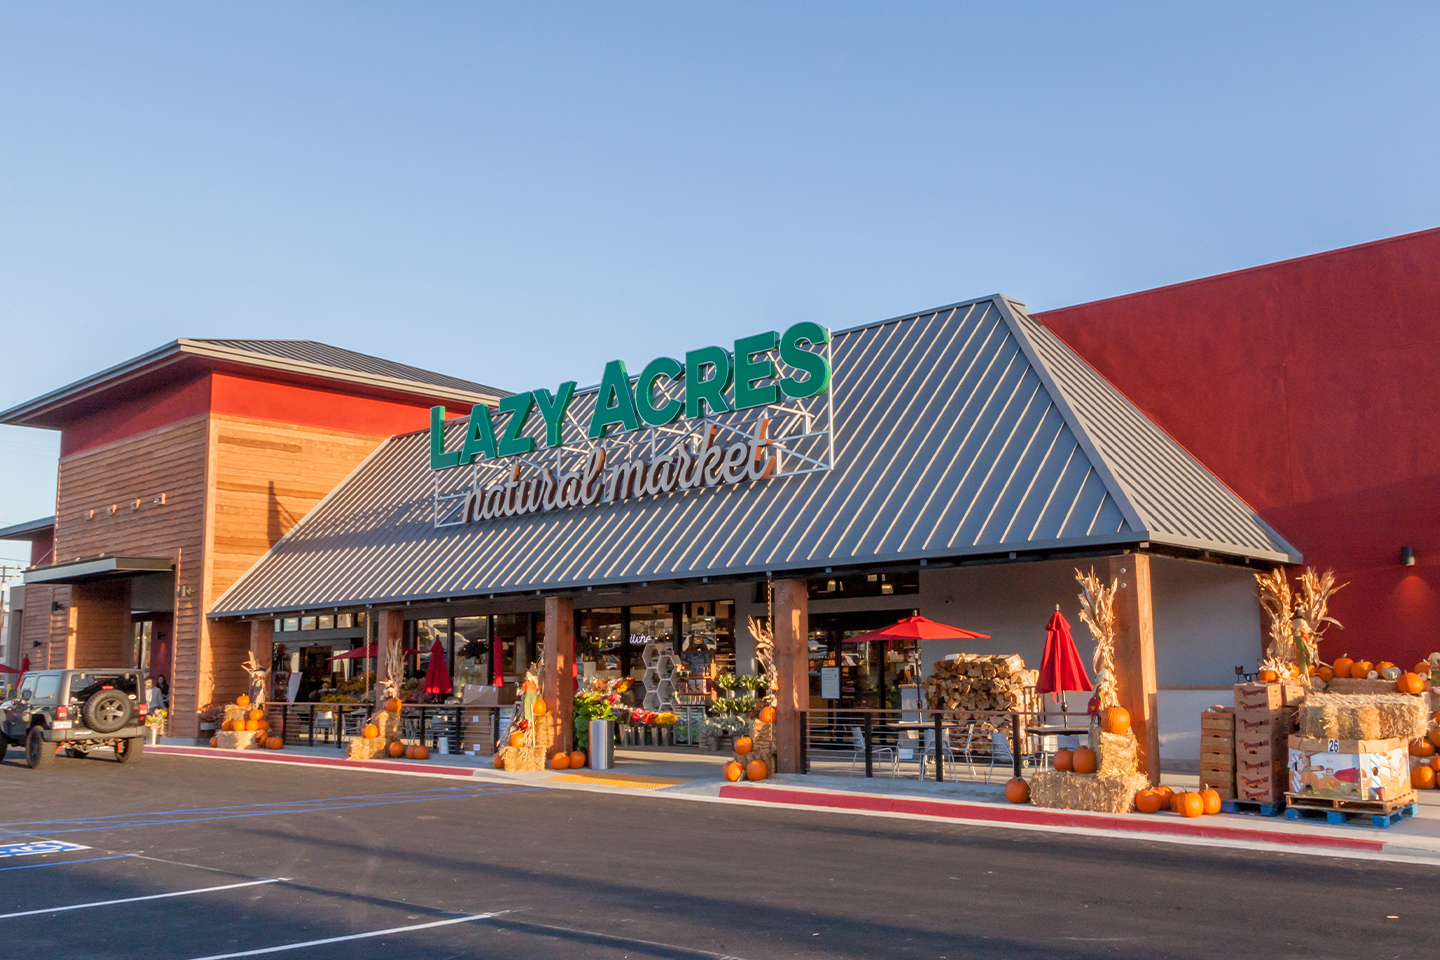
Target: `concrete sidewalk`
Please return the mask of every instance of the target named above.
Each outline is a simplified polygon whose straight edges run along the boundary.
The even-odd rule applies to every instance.
[[[1188,820],[1172,814],[1100,814],[1009,804],[1003,797],[1003,784],[966,781],[940,783],[898,779],[781,774],[762,782],[727,783],[719,772],[729,755],[698,754],[694,751],[617,751],[617,766],[611,770],[508,772],[495,769],[488,758],[435,754],[427,761],[388,760],[350,761],[334,749],[288,747],[283,751],[221,751],[212,748],[163,744],[146,748],[162,754],[218,760],[306,765],[399,775],[528,784],[545,788],[647,795],[682,800],[758,805],[871,816],[949,821],[959,824],[1292,853],[1412,862],[1440,866],[1440,792],[1421,791],[1418,814],[1387,829],[1351,824],[1336,826],[1320,821],[1228,813]],[[1195,776],[1167,775],[1165,781],[1178,789],[1195,788]]]

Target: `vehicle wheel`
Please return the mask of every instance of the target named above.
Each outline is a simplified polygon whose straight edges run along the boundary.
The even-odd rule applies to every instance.
[[[144,737],[134,737],[117,741],[114,748],[117,761],[121,763],[132,763],[138,761],[143,756]]]
[[[98,691],[83,704],[81,712],[82,718],[88,728],[94,732],[104,734],[116,732],[129,723],[133,707],[128,696],[120,691],[111,689]]]
[[[0,762],[3,762],[8,751],[10,743],[9,739],[2,733],[0,733]]]
[[[39,726],[31,728],[27,736],[26,745],[26,759],[29,766],[33,769],[39,769],[48,767],[53,764],[56,753],[55,745],[44,740],[42,730]]]

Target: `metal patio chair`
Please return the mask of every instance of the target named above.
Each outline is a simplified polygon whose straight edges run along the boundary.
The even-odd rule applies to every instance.
[[[872,763],[884,760],[888,756],[891,767],[891,777],[895,777],[898,771],[898,753],[894,747],[876,745],[872,742],[871,751]],[[864,763],[865,754],[865,741],[863,729],[857,725],[851,727],[854,746],[849,776],[853,776],[856,762]]]

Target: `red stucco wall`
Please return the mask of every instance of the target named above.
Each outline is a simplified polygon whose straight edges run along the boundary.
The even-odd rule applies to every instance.
[[[1253,506],[1318,568],[1332,567],[1351,584],[1336,597],[1331,611],[1346,627],[1330,633],[1321,653],[1328,660],[1347,652],[1407,664],[1440,648],[1440,230],[1433,230],[1041,314],[1039,318]],[[1415,547],[1416,566],[1400,566],[1401,546]]]

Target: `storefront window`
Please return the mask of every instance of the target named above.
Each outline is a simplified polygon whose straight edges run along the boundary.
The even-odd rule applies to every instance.
[[[474,617],[459,617],[454,619],[455,646],[454,659],[455,664],[454,683],[457,689],[465,685],[486,685],[493,682],[489,668],[490,656],[488,617]]]
[[[529,630],[529,614],[502,614],[494,616],[496,650],[499,661],[499,667],[507,681],[513,681],[522,673],[526,665],[526,661]]]
[[[623,655],[621,648],[621,641],[623,625],[623,608],[595,608],[580,611],[576,659],[582,678],[592,674],[609,680],[621,676]],[[633,658],[637,665],[640,659],[638,655]]]

